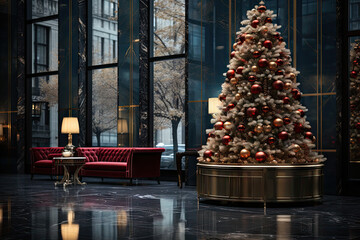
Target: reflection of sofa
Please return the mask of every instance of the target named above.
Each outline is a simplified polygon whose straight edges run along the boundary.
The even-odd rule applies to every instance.
[[[160,178],[160,166],[161,154],[166,149],[160,148],[124,148],[90,147],[86,148],[80,147],[77,150],[77,156],[86,156],[86,162],[81,170],[80,175],[83,177],[96,177],[129,178],[131,183],[133,178]]]
[[[34,174],[42,174],[49,175],[52,177],[54,175],[62,174],[62,168],[57,168],[54,163],[53,158],[56,157],[62,156],[63,147],[35,147],[30,149],[31,157],[31,178],[32,180]]]

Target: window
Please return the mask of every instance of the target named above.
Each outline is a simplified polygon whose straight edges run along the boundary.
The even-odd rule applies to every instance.
[[[154,145],[157,147],[163,147],[167,150],[162,154],[161,165],[162,169],[175,169],[175,156],[176,152],[185,150],[185,66],[185,1],[170,1],[154,0],[152,16],[153,20],[152,33],[152,57],[149,61],[153,62],[151,68],[153,82],[154,110]]]
[[[34,55],[35,53],[34,60],[35,58],[34,64],[34,68],[36,73],[39,72],[49,71],[49,27],[47,27],[39,25],[35,25],[35,29],[34,33],[35,37],[34,44]]]

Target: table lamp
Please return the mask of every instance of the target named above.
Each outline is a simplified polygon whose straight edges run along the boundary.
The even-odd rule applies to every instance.
[[[68,134],[68,144],[65,146],[63,156],[68,156],[66,155],[73,156],[75,151],[74,150],[75,146],[72,143],[72,134],[79,134],[79,125],[77,117],[64,117],[62,122],[61,133],[66,134]],[[70,152],[70,154],[66,154],[64,155],[65,152]]]
[[[211,114],[219,113],[222,111],[218,108],[221,106],[222,106],[222,102],[217,98],[209,98],[208,101],[208,113]]]

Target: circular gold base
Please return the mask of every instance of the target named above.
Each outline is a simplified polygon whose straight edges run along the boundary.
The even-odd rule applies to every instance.
[[[221,165],[197,163],[197,185],[198,199],[203,198],[207,199],[246,202],[292,202],[321,201],[323,193],[323,164],[297,165]]]

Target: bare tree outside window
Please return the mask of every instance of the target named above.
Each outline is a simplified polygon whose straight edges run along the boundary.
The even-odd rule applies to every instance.
[[[163,154],[162,163],[162,167],[169,168],[175,167],[175,154],[179,148],[179,140],[182,145],[183,133],[184,127],[179,128],[180,123],[183,123],[184,118],[185,98],[185,58],[180,58],[162,61],[156,61],[153,66],[154,98],[154,118],[155,144],[161,144],[170,148]],[[162,56],[169,56],[177,54],[183,54],[185,51],[185,4],[184,0],[174,0],[168,1],[154,0],[154,7],[153,45],[153,54],[155,57]],[[167,159],[168,163],[164,164]]]

